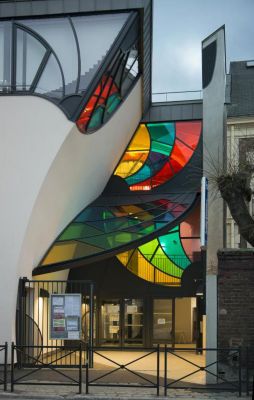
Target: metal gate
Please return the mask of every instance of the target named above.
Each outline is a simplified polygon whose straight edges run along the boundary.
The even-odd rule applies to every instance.
[[[57,367],[76,367],[80,365],[79,354],[80,353],[76,352],[67,357],[66,355],[70,346],[81,343],[84,350],[88,344],[93,349],[94,331],[94,284],[90,281],[77,281],[69,280],[65,281],[61,280],[56,281],[36,280],[29,280],[26,278],[20,278],[19,283],[16,325],[16,342],[18,346],[24,346],[25,350],[17,353],[17,361],[19,366],[31,367],[42,363]],[[50,315],[50,294],[81,294],[82,302],[82,318],[81,323],[82,333],[82,337],[80,341],[66,340],[57,339],[51,340],[49,337]],[[85,364],[85,358],[81,364]]]

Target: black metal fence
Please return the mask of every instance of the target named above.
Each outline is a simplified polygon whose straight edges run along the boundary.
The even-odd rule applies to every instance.
[[[82,393],[82,344],[80,343],[76,346],[71,346],[65,347],[64,352],[62,346],[28,346],[16,345],[12,342],[11,351],[11,392],[13,392],[15,385],[43,385],[47,386],[51,385],[58,386],[77,386],[80,394]],[[62,360],[76,354],[78,352],[79,365],[77,369],[78,376],[73,378],[73,370],[67,372],[63,372],[63,364],[61,369],[56,368],[57,361]],[[30,380],[37,377],[37,373],[42,371],[43,367],[50,370],[54,376],[58,376],[62,380],[59,382],[49,381],[47,375],[47,381],[43,382],[41,376],[39,383]],[[32,369],[15,368],[15,355],[18,359],[19,354],[31,360],[33,367]],[[41,352],[53,350],[58,350],[55,356],[48,361],[42,361],[41,359],[34,355],[34,350]],[[65,368],[69,368],[67,364]]]
[[[196,349],[184,348],[169,348],[165,345],[164,368],[164,395],[167,396],[168,389],[199,389],[217,391],[231,391],[238,392],[240,398],[242,394],[242,359],[241,348],[200,348]],[[185,368],[186,374],[182,376],[176,377],[170,376],[169,371],[168,355],[171,355],[171,361],[176,358],[186,364],[190,368]],[[211,362],[207,363],[207,359],[202,358],[202,362],[198,364],[196,358],[190,357],[190,353],[197,354],[211,353]],[[197,385],[192,381],[191,377],[200,373],[204,373],[204,384]],[[210,384],[207,382],[209,375],[212,379]]]
[[[160,378],[160,349],[158,344],[157,347],[153,348],[136,347],[132,349],[128,348],[120,349],[116,352],[117,348],[107,347],[99,347],[93,348],[93,358],[98,362],[102,359],[114,367],[110,368],[108,364],[108,370],[102,369],[104,370],[93,371],[92,378],[88,363],[86,366],[86,394],[89,394],[89,388],[93,386],[107,387],[150,388],[156,389],[157,396],[159,396]],[[145,372],[138,369],[132,369],[133,365],[149,357],[151,363],[149,367],[154,373],[154,379],[152,379],[150,375],[146,375]],[[116,355],[120,351],[124,353],[134,351],[142,354],[136,356],[124,363],[119,362],[116,357],[111,356],[115,350]],[[123,382],[127,379],[123,375],[123,371],[128,375],[128,382]],[[115,379],[113,382],[109,379],[114,373]],[[135,379],[130,383],[130,376]],[[110,356],[106,355],[110,351]],[[117,376],[120,372],[122,374]]]
[[[6,341],[4,345],[0,345],[0,353],[4,352],[3,353],[3,363],[0,364],[0,386],[4,385],[3,386],[4,391],[8,390],[7,389],[7,365],[8,349],[8,345]],[[2,354],[1,355],[2,357]]]
[[[84,381],[87,395],[90,388],[98,386],[109,387],[149,388],[155,389],[158,396],[161,386],[164,390],[164,395],[168,396],[170,389],[184,389],[216,391],[228,391],[237,392],[240,398],[245,391],[247,396],[253,392],[253,382],[254,366],[250,348],[174,348],[165,346],[164,350],[158,346],[151,348],[140,347],[130,348],[102,347],[84,348],[82,343],[66,346],[25,346],[12,344],[11,349],[10,388],[13,393],[15,385],[64,386],[78,387],[78,393],[82,394],[82,381]],[[0,371],[0,385],[7,391],[8,347],[6,342],[0,349],[2,363]],[[29,363],[33,365],[33,368],[23,368],[16,362],[20,355],[24,358],[30,359]],[[69,358],[74,356],[78,363],[74,369],[69,369]],[[89,364],[89,355],[92,351],[94,359],[94,369]],[[53,351],[49,358],[42,356]],[[164,351],[164,360],[160,358]],[[196,376],[203,373],[203,378]],[[212,382],[207,382],[210,375]],[[179,361],[176,368],[176,358]],[[37,357],[39,352],[42,357]],[[179,362],[186,364],[181,366]],[[85,371],[82,369],[85,364]],[[184,371],[183,376],[180,371]],[[46,372],[45,377],[42,372]],[[210,353],[210,357],[206,356]]]
[[[27,348],[27,352],[18,352],[17,359],[19,366],[32,368],[35,362],[30,356],[32,353],[36,359],[43,355],[40,349],[45,347],[50,348],[52,341],[49,334],[50,330],[50,318],[48,310],[50,309],[50,296],[53,294],[68,294],[77,293],[81,294],[82,302],[82,318],[80,322],[81,332],[81,340],[84,344],[88,343],[92,348],[94,336],[94,284],[90,281],[61,280],[55,281],[48,281],[44,280],[36,281],[25,278],[19,279],[18,304],[18,308],[16,316],[16,344],[19,346],[24,345],[23,349]],[[51,365],[62,366],[66,367],[66,357],[63,364],[63,358],[54,356],[56,351],[64,348],[68,341],[54,338],[55,349],[47,354],[48,361]],[[74,354],[71,359],[69,365],[74,367],[78,367],[79,363],[78,357]],[[76,344],[69,339],[70,344]]]

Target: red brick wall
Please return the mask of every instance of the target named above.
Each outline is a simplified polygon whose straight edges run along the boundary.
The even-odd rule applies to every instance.
[[[241,340],[243,346],[254,346],[254,250],[241,249],[233,250],[224,249],[218,252],[218,346],[221,347],[232,345],[232,340]]]

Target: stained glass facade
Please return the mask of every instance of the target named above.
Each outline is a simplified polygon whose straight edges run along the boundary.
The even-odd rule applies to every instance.
[[[116,169],[115,174],[125,179],[132,191],[139,190],[150,190],[167,182],[184,168],[191,158],[198,145],[200,139],[202,126],[201,121],[192,121],[190,122],[174,122],[152,123],[140,124],[138,129],[120,162]],[[144,143],[141,138],[145,139]]]
[[[134,247],[145,239],[155,235],[161,230],[183,215],[190,207],[196,196],[176,195],[178,196],[166,196],[163,198],[158,197],[145,203],[139,201],[131,203],[123,203],[112,205],[92,205],[88,207],[77,216],[66,228],[57,239],[41,262],[40,266],[46,266],[54,264],[73,262],[80,259],[90,259],[101,254],[106,253],[113,254],[120,251],[133,243]]]
[[[197,206],[185,220],[166,233],[142,245],[135,249],[117,255],[118,258],[125,267],[140,278],[153,283],[169,286],[181,286],[181,278],[185,270],[190,266],[193,261],[198,261],[200,249],[199,206]]]

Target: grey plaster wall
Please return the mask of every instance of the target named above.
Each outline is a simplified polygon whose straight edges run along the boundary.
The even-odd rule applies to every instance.
[[[206,334],[206,344],[208,348],[217,348],[217,272],[218,268],[217,253],[218,249],[223,247],[224,231],[224,206],[222,200],[213,188],[211,177],[217,174],[223,166],[225,119],[224,111],[226,74],[225,65],[225,35],[224,26],[205,39],[202,44],[203,50],[209,45],[216,40],[216,55],[214,69],[213,69],[211,60],[201,60],[207,64],[203,70],[213,71],[211,79],[203,90],[203,174],[208,177],[209,181],[208,208],[208,232],[207,255],[206,300],[206,313],[207,317]],[[216,362],[216,354],[211,352],[206,352],[206,361],[208,365]],[[215,383],[215,378],[211,375],[207,373],[207,384]],[[210,369],[211,373],[216,373],[215,363]],[[208,80],[203,78],[203,82]]]
[[[223,26],[213,34],[203,41],[202,45],[203,49],[216,39],[217,45],[216,60],[212,78],[209,84],[203,91],[203,167],[204,175],[208,177],[209,183],[208,216],[208,234],[207,257],[207,267],[208,273],[217,273],[217,249],[223,247],[224,235],[224,213],[222,200],[212,185],[212,177],[216,175],[223,168],[225,148],[225,129],[226,125],[225,114],[225,87],[226,81],[225,58],[225,31]]]
[[[202,100],[195,100],[193,101],[174,102],[156,103],[152,104],[150,108],[143,118],[143,122],[149,122],[147,121],[155,122],[160,121],[195,120],[203,118],[202,111]]]

